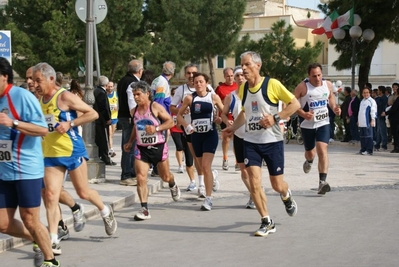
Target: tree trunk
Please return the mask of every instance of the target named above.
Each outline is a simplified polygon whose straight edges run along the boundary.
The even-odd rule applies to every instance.
[[[366,49],[364,51],[363,56],[359,67],[358,84],[361,94],[365,84],[369,82],[369,77],[372,59],[374,54],[377,47],[376,45],[371,46],[371,43],[370,46]]]
[[[207,54],[207,59],[209,68],[210,76],[210,83],[212,87],[212,88],[216,89],[215,86],[214,81],[215,79],[215,75],[213,62],[212,58],[210,54]]]

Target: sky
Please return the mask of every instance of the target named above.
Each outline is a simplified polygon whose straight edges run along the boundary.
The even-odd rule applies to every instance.
[[[317,10],[317,5],[321,3],[320,2],[319,0],[286,0],[286,4],[292,6],[305,8],[309,8]]]

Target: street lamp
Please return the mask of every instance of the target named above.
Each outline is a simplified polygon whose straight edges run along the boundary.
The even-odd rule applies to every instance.
[[[351,83],[352,89],[355,89],[355,75],[356,53],[356,45],[364,42],[368,43],[374,39],[375,35],[374,31],[370,29],[365,29],[367,30],[362,31],[361,27],[359,26],[361,22],[361,17],[355,13],[353,25],[349,30],[349,34],[351,38],[352,45],[351,68]],[[344,39],[346,34],[345,30],[341,29],[342,28],[338,28],[333,30],[333,34],[334,38],[338,41],[338,43]]]

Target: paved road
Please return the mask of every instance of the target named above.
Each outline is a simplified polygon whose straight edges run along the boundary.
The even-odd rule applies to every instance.
[[[269,200],[270,213],[277,226],[277,233],[265,238],[252,237],[252,233],[259,227],[259,216],[256,211],[242,209],[248,198],[238,172],[221,170],[222,156],[220,150],[215,156],[214,167],[219,170],[221,186],[220,191],[214,194],[214,209],[210,212],[200,212],[199,208],[202,202],[196,198],[194,193],[183,193],[181,202],[172,202],[168,188],[163,190],[158,178],[149,178],[153,193],[149,200],[152,219],[144,222],[136,222],[131,219],[139,207],[134,187],[123,187],[118,185],[120,167],[107,167],[107,180],[105,184],[92,185],[103,197],[105,202],[114,204],[120,228],[114,237],[106,238],[101,219],[89,220],[84,232],[78,233],[71,232],[71,239],[62,243],[63,255],[59,257],[64,266],[97,266],[104,263],[110,266],[130,265],[153,266],[204,266],[262,266],[269,263],[276,266],[320,266],[396,266],[399,251],[397,230],[398,220],[398,155],[385,152],[376,152],[374,156],[354,155],[359,148],[349,145],[333,144],[329,147],[330,165],[328,178],[333,190],[322,198],[315,193],[318,181],[317,158],[311,172],[305,175],[302,170],[303,146],[289,143],[286,147],[286,178],[299,206],[298,216],[292,218],[288,217],[279,198],[270,187],[265,168],[263,184]],[[9,239],[7,245],[15,248],[0,254],[1,266],[14,266],[17,261],[19,266],[31,266],[31,246],[15,247],[17,240]],[[188,185],[186,174],[175,174],[176,180],[182,189]],[[85,201],[87,216],[96,216],[96,210]],[[170,158],[172,171],[177,169],[172,145]],[[64,218],[70,219],[70,210],[63,208]],[[65,187],[78,199],[68,181]],[[119,131],[114,141],[119,144],[120,136]],[[234,162],[232,153],[229,161]],[[45,222],[44,211],[41,220]]]

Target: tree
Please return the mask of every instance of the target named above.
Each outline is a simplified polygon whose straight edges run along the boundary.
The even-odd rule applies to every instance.
[[[263,38],[258,41],[250,40],[250,37],[247,35],[240,41],[235,50],[236,56],[246,51],[255,51],[261,56],[262,60],[261,74],[280,80],[291,92],[303,78],[307,76],[307,66],[311,63],[316,61],[323,48],[323,44],[321,42],[317,42],[313,48],[308,41],[302,48],[296,48],[294,39],[292,36],[293,29],[291,25],[286,26],[286,23],[283,19],[274,23],[271,28],[272,32],[266,34]]]
[[[0,22],[1,27],[12,31],[12,42],[13,52],[19,56],[13,58],[13,69],[20,74],[24,74],[27,68],[41,61],[45,61],[52,65],[57,71],[77,75],[78,60],[84,61],[86,49],[85,41],[86,31],[85,25],[77,16],[75,12],[75,1],[55,0],[51,1],[45,0],[37,0],[33,3],[26,0],[9,0]],[[144,31],[142,22],[143,18],[142,12],[143,0],[119,0],[107,2],[108,10],[107,16],[104,21],[96,25],[99,50],[102,72],[111,79],[120,78],[125,72],[128,61],[133,58],[140,58],[150,44],[150,35]]]
[[[246,1],[242,0],[228,1],[230,0],[189,0],[185,1],[177,0],[169,0],[167,1],[151,0],[148,7],[150,14],[155,7],[159,14],[157,22],[154,26],[154,43],[153,50],[166,52],[171,57],[175,57],[181,60],[189,60],[197,62],[202,61],[208,62],[212,84],[214,87],[214,74],[213,59],[218,55],[229,56],[238,40],[239,35],[244,19],[243,17],[245,9]],[[155,52],[151,51],[148,55],[154,56]],[[155,2],[153,6],[151,2]]]
[[[395,43],[399,43],[399,2],[395,0],[354,0],[350,1],[340,0],[331,0],[328,5],[328,9],[326,9],[324,13],[331,12],[335,10],[342,15],[354,6],[354,13],[360,15],[362,19],[362,23],[360,25],[362,29],[372,29],[375,33],[375,38],[363,49],[357,49],[356,64],[360,64],[359,70],[358,85],[361,90],[364,84],[368,82],[368,78],[372,59],[377,48],[380,42],[384,40],[388,40]],[[352,49],[347,49],[332,38],[330,41],[332,44],[336,44],[335,49],[341,53],[337,60],[331,64],[339,70],[351,68],[351,57]],[[342,42],[351,42],[350,37],[348,33]]]

